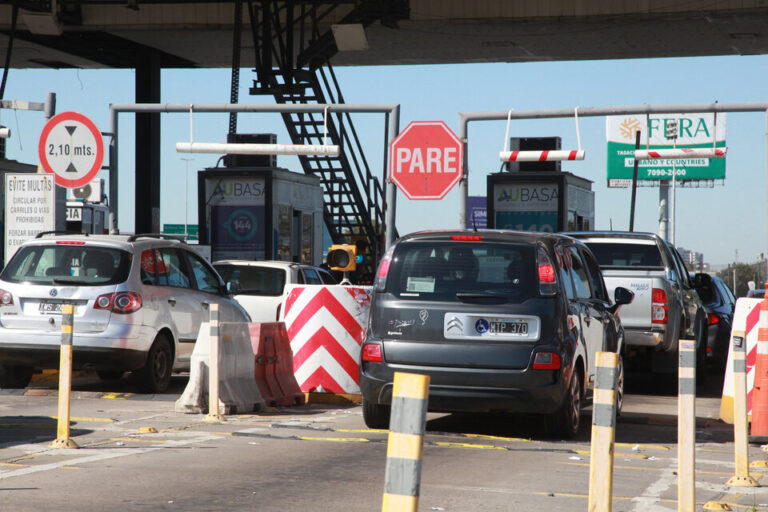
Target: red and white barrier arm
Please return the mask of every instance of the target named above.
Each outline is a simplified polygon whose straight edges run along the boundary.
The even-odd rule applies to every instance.
[[[635,150],[634,155],[637,160],[663,159],[686,158],[724,158],[726,155],[727,148],[678,148],[676,149],[664,149],[642,150]]]
[[[231,154],[272,155],[299,155],[338,156],[340,152],[340,146],[336,145],[310,145],[276,144],[233,143],[178,142],[176,145],[176,151],[180,153],[198,153]]]
[[[578,160],[585,160],[585,150],[554,150],[550,151],[544,150],[542,151],[504,151],[500,152],[500,160],[512,162],[540,162],[555,161]]]

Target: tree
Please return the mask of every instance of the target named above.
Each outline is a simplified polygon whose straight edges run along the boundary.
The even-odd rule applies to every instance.
[[[760,264],[732,263],[725,269],[715,274],[722,279],[730,286],[737,297],[741,297],[746,296],[748,289],[748,281],[755,281],[757,288],[761,288],[765,285],[759,281],[760,277],[764,275],[764,272],[760,272],[759,268]],[[734,268],[736,281],[734,286]]]

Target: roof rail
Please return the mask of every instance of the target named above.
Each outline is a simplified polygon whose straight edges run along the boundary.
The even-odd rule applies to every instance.
[[[127,242],[133,242],[140,238],[148,238],[169,239],[176,240],[185,244],[186,242],[182,236],[177,235],[173,234],[157,233],[140,233],[138,234],[134,234],[128,237]]]
[[[77,231],[59,230],[54,230],[50,231],[46,231],[40,232],[34,238],[41,238],[48,235],[81,235],[88,236],[90,234]]]

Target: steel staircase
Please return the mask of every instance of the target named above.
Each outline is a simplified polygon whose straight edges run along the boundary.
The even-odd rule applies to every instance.
[[[253,95],[272,95],[279,104],[322,104],[345,103],[337,79],[329,60],[337,51],[331,30],[320,33],[319,22],[327,16],[333,16],[340,23],[361,23],[365,26],[380,18],[384,7],[389,14],[392,7],[401,3],[379,0],[351,2],[260,2],[258,34],[254,31],[257,59],[255,70],[257,77],[249,91]],[[303,156],[300,160],[304,173],[319,177],[324,193],[324,220],[334,243],[356,243],[363,253],[364,259],[357,276],[358,283],[371,281],[384,247],[384,190],[380,180],[372,173],[349,114],[330,112],[327,121],[328,143],[341,146],[339,157]],[[283,119],[293,144],[324,144],[324,117],[322,113],[312,114],[283,114]],[[307,32],[312,35],[305,41]]]

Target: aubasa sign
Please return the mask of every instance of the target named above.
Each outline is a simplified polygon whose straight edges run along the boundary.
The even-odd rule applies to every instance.
[[[607,178],[609,187],[627,187],[631,185],[634,163],[634,154],[636,134],[639,129],[641,136],[641,149],[671,149],[674,143],[665,137],[665,127],[672,121],[677,121],[679,134],[676,145],[677,148],[711,148],[714,142],[718,148],[726,147],[726,114],[703,113],[697,114],[666,114],[610,116],[606,118],[607,154]],[[638,170],[638,180],[671,180],[674,166],[677,180],[712,180],[725,178],[725,159],[690,158],[673,160],[662,159],[639,161]]]

